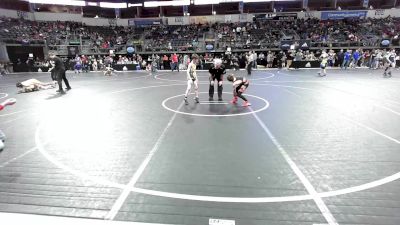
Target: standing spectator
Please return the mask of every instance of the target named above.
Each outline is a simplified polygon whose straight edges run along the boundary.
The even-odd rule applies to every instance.
[[[383,58],[383,52],[381,50],[377,50],[376,58],[375,60],[374,69],[377,69],[381,67],[381,65]]]
[[[92,67],[93,71],[98,71],[98,66],[97,61],[94,57],[94,59],[92,63]]]
[[[87,56],[83,55],[82,55],[81,59],[82,63],[82,68],[83,72],[86,72],[87,73],[89,69],[89,65]]]
[[[353,65],[352,63],[352,68],[356,68],[358,65],[360,58],[360,54],[358,50],[357,50],[353,53],[352,57],[352,61]]]
[[[351,61],[351,50],[347,50],[345,54],[344,53],[344,58],[342,66],[341,66],[343,70],[343,66],[346,70],[349,65]]]
[[[341,67],[342,68],[344,58],[344,54],[343,50],[340,50],[336,56],[336,59],[337,65]]]
[[[253,64],[253,68],[256,69],[257,69],[257,61],[258,57],[256,52],[254,51],[253,50],[252,56]]]
[[[74,69],[75,73],[81,73],[82,69],[82,63],[81,59],[77,54],[75,58],[75,62]]]
[[[273,54],[270,50],[267,55],[267,68],[272,68],[274,57],[273,58]]]
[[[249,51],[246,55],[246,64],[247,74],[250,75],[251,75],[252,67],[252,63],[253,59],[251,51],[250,53]]]
[[[171,63],[172,67],[171,65],[172,72],[173,72],[175,68],[179,73],[179,63],[178,56],[175,52],[172,56],[171,54]]]
[[[376,62],[377,50],[372,50],[370,57],[369,69],[374,69],[375,64]]]
[[[294,57],[294,55],[292,51],[290,49],[287,54],[287,62],[286,66],[287,70],[289,70],[292,64]]]
[[[1,61],[0,64],[0,75],[5,75],[6,74],[5,63],[4,65]]]
[[[168,64],[168,59],[167,55],[164,55],[163,58],[163,69],[165,70],[169,67],[167,66]]]
[[[371,66],[369,65],[370,61],[370,56],[371,58],[370,52],[371,51],[367,50],[364,52],[363,59],[364,60],[362,66],[367,67]]]
[[[296,54],[294,60],[295,61],[302,61],[303,59],[303,54],[302,50],[299,50]],[[299,63],[295,63],[295,65],[294,63],[295,69],[299,69]]]
[[[283,51],[281,54],[281,67],[279,68],[284,68],[286,64],[286,60],[287,58],[285,53]]]
[[[28,68],[29,72],[33,72],[34,65],[34,61],[33,58],[28,58],[28,61],[27,59],[26,63],[28,66]]]
[[[235,54],[232,58],[232,65],[235,71],[239,70],[239,66],[240,68],[239,64],[239,60],[237,55]]]
[[[200,55],[199,57],[199,61],[200,69],[203,70],[204,68],[204,59],[203,55]]]
[[[332,50],[330,50],[328,54],[328,66],[333,67],[335,63],[335,52]]]
[[[263,52],[261,52],[258,57],[258,58],[260,61],[261,65],[265,66],[266,68],[265,56]]]

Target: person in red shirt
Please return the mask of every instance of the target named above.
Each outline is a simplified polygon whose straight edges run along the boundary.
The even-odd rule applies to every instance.
[[[83,71],[87,73],[89,70],[88,60],[87,56],[83,55],[81,56],[82,66]]]
[[[178,56],[175,52],[172,56],[171,54],[171,60],[172,64],[171,67],[173,73],[174,69],[176,69],[179,73],[179,63]]]

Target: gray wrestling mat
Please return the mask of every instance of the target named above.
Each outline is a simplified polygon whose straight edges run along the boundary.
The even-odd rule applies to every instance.
[[[207,72],[199,72],[201,104],[195,104],[191,95],[188,107],[182,103],[186,85],[186,72],[158,72],[156,76],[143,72],[128,72],[105,78],[100,72],[79,75],[67,74],[73,90],[62,96],[55,94],[55,89],[16,95],[15,83],[31,78],[47,82],[51,79],[48,73],[17,74],[0,77],[0,98],[14,97],[18,102],[0,112],[0,129],[7,135],[6,148],[0,154],[0,212],[0,220],[6,218],[31,220],[31,215],[16,216],[8,213],[37,214],[41,218],[56,216],[142,223],[200,225],[252,225],[377,224],[400,225],[400,76],[393,70],[393,79],[382,78],[382,72],[363,69],[342,71],[328,69],[328,77],[317,77],[317,70],[279,71],[253,71],[246,94],[252,106],[248,108],[230,104],[232,85],[225,80],[223,102],[208,102]],[[235,75],[246,76],[244,71],[237,71]],[[60,224],[52,220],[43,220],[50,224]],[[79,224],[68,219],[69,224]]]

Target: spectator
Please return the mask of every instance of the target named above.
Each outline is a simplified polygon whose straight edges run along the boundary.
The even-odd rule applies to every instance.
[[[344,58],[342,66],[341,66],[343,70],[343,66],[345,70],[346,68],[347,70],[347,68],[349,65],[351,61],[351,50],[347,50],[345,54],[344,53]]]
[[[172,65],[171,67],[173,73],[174,69],[176,69],[179,73],[179,63],[178,56],[175,52],[172,56],[171,54],[171,59]]]

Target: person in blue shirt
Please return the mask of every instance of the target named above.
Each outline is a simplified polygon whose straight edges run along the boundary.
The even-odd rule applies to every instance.
[[[357,50],[353,53],[352,57],[352,61],[353,65],[352,63],[352,68],[356,68],[358,65],[358,63],[360,59],[360,54],[358,50]]]
[[[347,50],[345,54],[344,55],[344,59],[341,67],[347,69],[348,65],[349,66],[351,59],[351,50]]]

